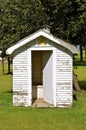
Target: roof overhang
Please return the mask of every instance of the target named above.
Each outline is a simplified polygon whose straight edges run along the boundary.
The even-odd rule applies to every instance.
[[[14,51],[22,46],[23,46],[33,40],[41,36],[42,36],[56,43],[57,44],[66,48],[73,54],[77,54],[78,52],[76,47],[75,46],[68,43],[58,38],[57,38],[50,33],[45,31],[46,30],[41,29],[32,34],[26,37],[18,42],[13,46],[9,48],[6,50],[6,54],[11,55]]]

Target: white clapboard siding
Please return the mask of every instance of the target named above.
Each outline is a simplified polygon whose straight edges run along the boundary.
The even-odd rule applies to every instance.
[[[27,106],[28,104],[28,54],[27,50],[24,50],[24,52],[22,48],[21,50],[23,51],[19,52],[18,51],[17,49],[13,56],[14,57],[13,60],[13,94],[14,92],[13,99],[13,104],[16,106],[22,105]]]
[[[67,50],[63,51],[59,49],[57,49],[56,54],[56,106],[59,107],[63,107],[69,105],[67,106],[71,106],[72,104],[72,56],[65,51]]]

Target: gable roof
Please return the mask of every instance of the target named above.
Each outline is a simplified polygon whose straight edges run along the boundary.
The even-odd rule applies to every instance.
[[[9,55],[13,53],[13,51],[14,51],[22,46],[35,39],[41,36],[42,36],[54,42],[59,45],[64,47],[71,51],[71,53],[76,54],[77,54],[77,50],[75,46],[68,43],[58,38],[57,38],[48,31],[45,29],[41,29],[32,34],[19,41],[14,45],[6,50],[6,54],[10,54]]]

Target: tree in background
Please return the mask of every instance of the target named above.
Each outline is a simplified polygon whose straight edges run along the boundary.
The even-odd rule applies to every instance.
[[[76,45],[80,45],[80,60],[83,61],[83,52],[82,50],[83,46],[86,46],[86,0],[63,0],[65,1],[61,0],[43,0],[43,1],[41,0],[42,3],[45,9],[45,11],[48,17],[49,21],[48,23],[52,26],[53,30],[52,30],[55,35],[60,37],[61,38],[66,40],[67,41]]]
[[[35,31],[39,28],[41,28],[39,27],[45,23],[42,22],[44,22],[43,20],[45,16],[44,12],[43,11],[44,9],[42,5],[41,4],[40,0],[28,0],[30,1],[26,0],[22,1],[23,0],[14,0],[12,1],[8,0],[4,0],[0,2],[0,7],[2,11],[0,13],[0,45],[2,48],[2,55],[1,55],[3,59],[6,55],[6,49],[11,46],[15,44],[16,42],[30,34]],[[10,62],[8,59],[8,63]]]
[[[0,45],[2,48],[2,57],[3,59],[6,55],[6,53],[5,53],[7,48],[15,44],[16,42],[32,33],[38,29],[44,24],[48,24],[48,25],[52,26],[52,33],[57,36],[67,41],[76,45],[80,45],[80,49],[81,61],[83,60],[82,47],[86,45],[85,43],[86,41],[86,0],[43,0],[11,0],[13,1],[7,0],[0,0]]]

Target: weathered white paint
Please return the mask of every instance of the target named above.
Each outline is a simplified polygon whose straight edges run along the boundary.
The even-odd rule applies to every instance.
[[[43,68],[41,69],[43,73],[42,78],[43,82],[42,84],[38,84],[38,87],[36,88],[37,92],[37,98],[42,98],[47,102],[51,104],[55,107],[63,107],[72,106],[73,98],[72,91],[73,87],[72,83],[73,79],[72,74],[73,69],[72,66],[73,59],[72,57],[72,53],[75,53],[76,51],[75,47],[66,43],[59,39],[48,33],[43,30],[39,30],[39,31],[22,40],[12,47],[7,50],[7,54],[9,54],[13,53],[13,104],[16,106],[22,105],[27,106],[31,106],[32,104],[32,98],[36,95],[32,96],[33,91],[34,91],[32,87],[33,86],[32,71],[32,65],[33,67],[34,63],[32,63],[32,53],[33,51],[37,52],[40,51],[41,57],[39,56],[39,60],[37,59],[38,55],[36,58],[35,56],[36,60],[35,62],[40,62],[40,58],[42,58],[42,63],[41,63]],[[39,44],[38,42],[41,37],[45,37],[41,40],[45,39],[43,40],[47,43],[42,42]],[[42,74],[38,70],[38,75]],[[44,88],[40,88],[40,85],[44,86],[42,87]],[[37,74],[37,71],[35,70],[34,70],[36,74]]]
[[[72,55],[68,53],[65,52],[65,51],[58,49],[57,48],[56,55],[57,55],[56,58],[57,56],[56,61],[57,62],[56,69],[56,105],[57,107],[72,106],[73,99],[72,90],[72,85],[73,87],[72,82],[72,70],[73,72],[72,65]]]
[[[19,53],[18,52],[14,53],[13,66],[13,89],[14,93],[13,100],[14,105],[18,105],[23,104],[26,106],[31,106],[32,102],[32,69],[31,54],[32,50],[42,50],[40,51],[46,50],[46,52],[48,51],[53,53],[48,60],[45,58],[48,58],[46,54],[48,54],[49,53],[45,53],[43,58],[47,60],[47,63],[45,69],[44,67],[43,74],[45,70],[45,72],[43,80],[44,84],[44,100],[48,102],[49,103],[53,104],[55,106],[60,107],[68,105],[71,106],[72,102],[72,59],[71,55],[67,54],[61,50],[53,47],[45,47],[45,49],[42,46],[41,48],[36,46],[26,50],[26,51]],[[25,101],[26,99],[26,103]],[[45,87],[46,86],[48,87]]]
[[[72,59],[71,55],[65,52],[59,48],[51,47],[51,46],[46,47],[42,48],[44,47],[33,46],[32,48],[27,48],[29,49],[19,52],[18,51],[18,50],[14,52],[13,65],[13,92],[14,90],[13,103],[15,105],[20,105],[22,104],[26,106],[31,106],[32,104],[32,67],[31,54],[33,50],[38,51],[44,51],[43,53],[44,53],[43,56],[44,60],[47,60],[46,64],[43,71],[43,80],[44,90],[43,88],[44,94],[44,100],[54,105],[55,106],[60,107],[67,106],[67,103],[69,107],[70,106],[72,105]],[[48,58],[50,52],[52,52],[52,54]],[[43,50],[47,50],[45,51]]]
[[[28,98],[28,61],[26,57],[28,57],[28,53],[27,50],[23,51],[23,48],[21,52],[18,50],[14,52],[13,57],[14,57],[13,60],[13,93],[14,91],[13,100],[13,104],[16,106],[18,106],[22,104],[22,105],[27,106],[28,106],[28,101],[29,103]]]

